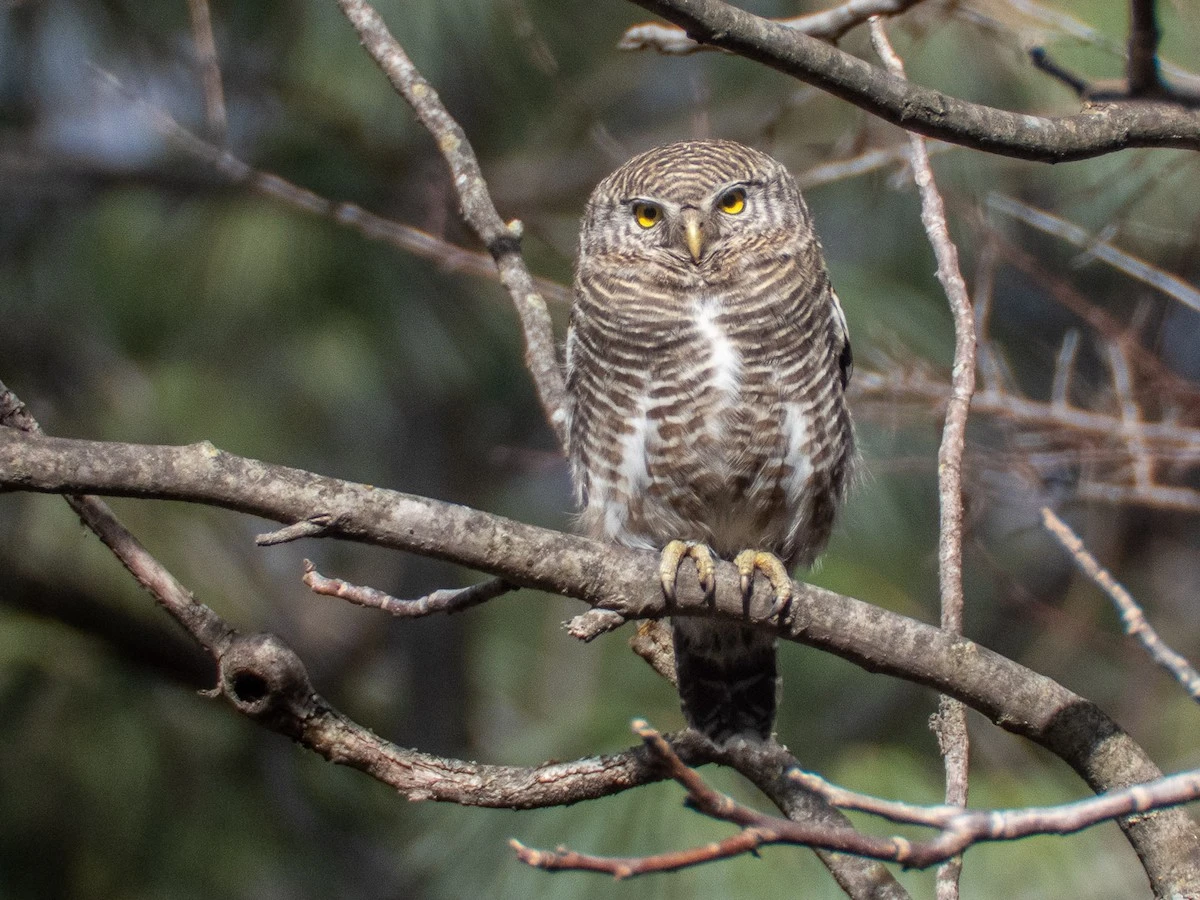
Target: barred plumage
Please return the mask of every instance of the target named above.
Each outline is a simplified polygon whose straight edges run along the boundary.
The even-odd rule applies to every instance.
[[[724,559],[750,548],[771,553],[787,566],[810,565],[827,541],[854,454],[852,429],[843,396],[851,365],[847,329],[806,207],[792,178],[778,162],[755,150],[729,141],[693,141],[663,146],[636,157],[601,182],[589,200],[581,234],[567,355],[567,378],[571,409],[571,459],[586,532],[627,546],[660,549],[677,540],[706,545]],[[750,628],[698,618],[675,618],[674,635],[681,699],[688,722],[720,743],[738,735],[767,739],[773,725],[777,686],[774,638]]]

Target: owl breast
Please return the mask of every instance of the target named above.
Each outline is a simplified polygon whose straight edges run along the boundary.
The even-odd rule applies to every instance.
[[[809,562],[826,542],[847,459],[833,449],[849,432],[843,411],[825,306],[784,308],[733,292],[696,290],[662,316],[604,327],[604,308],[577,320],[571,336],[571,370],[576,400],[574,431],[580,444],[574,450],[577,478],[584,490],[584,525],[591,534],[628,545],[656,548],[672,538],[707,543],[719,556],[730,557],[748,546],[769,550],[788,563]],[[839,388],[835,403],[824,402],[832,384]],[[641,362],[636,368],[622,365],[633,358]]]

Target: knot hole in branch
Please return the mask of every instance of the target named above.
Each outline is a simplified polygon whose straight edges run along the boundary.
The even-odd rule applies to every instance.
[[[278,731],[294,735],[302,719],[312,711],[315,695],[305,667],[297,654],[279,638],[271,633],[237,637],[220,658],[220,691],[243,713]]]

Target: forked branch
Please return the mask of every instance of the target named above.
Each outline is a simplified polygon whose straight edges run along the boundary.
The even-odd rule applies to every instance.
[[[1172,100],[1134,100],[1113,102],[1070,116],[1038,117],[971,103],[911,83],[810,36],[716,0],[632,0],[640,6],[684,29],[690,38],[767,65],[843,99],[884,120],[929,137],[1001,155],[1044,162],[1059,162],[1089,158],[1132,147],[1177,147],[1200,149],[1200,109]]]
[[[982,842],[1015,840],[1034,835],[1069,834],[1121,816],[1144,813],[1200,799],[1200,770],[1190,771],[1074,803],[1016,810],[965,810],[955,805],[923,807],[889,801],[840,789],[815,775],[796,770],[791,773],[793,779],[836,806],[873,813],[895,822],[938,828],[940,833],[930,839],[916,842],[899,836],[877,837],[852,829],[801,823],[758,812],[711,788],[695,770],[686,765],[664,737],[641,720],[633,725],[655,762],[688,793],[684,804],[708,817],[738,825],[742,830],[731,837],[684,850],[636,857],[602,857],[560,848],[554,851],[536,850],[510,840],[521,862],[550,871],[571,870],[601,872],[619,879],[645,874],[677,870],[753,852],[762,846],[774,844],[799,845],[898,863],[907,868],[924,868],[951,860],[972,845]]]

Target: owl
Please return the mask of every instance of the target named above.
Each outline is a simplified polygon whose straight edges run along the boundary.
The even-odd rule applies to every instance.
[[[706,593],[712,596],[714,557],[735,561],[747,596],[759,571],[775,587],[775,614],[784,614],[790,597],[789,570],[812,563],[828,539],[854,459],[854,434],[844,398],[852,363],[846,323],[807,209],[795,182],[782,165],[762,152],[726,140],[673,143],[639,154],[602,181],[589,198],[582,226],[566,355],[571,461],[584,530],[593,537],[660,552],[660,574],[666,599],[673,600],[678,566],[690,556]],[[778,690],[775,637],[745,625],[693,615],[673,617],[672,628],[681,705],[688,723],[720,746],[734,739],[767,740],[772,733]]]

